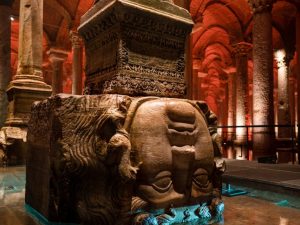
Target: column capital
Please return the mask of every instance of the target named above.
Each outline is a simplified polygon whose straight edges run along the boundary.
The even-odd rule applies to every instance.
[[[49,61],[52,63],[58,62],[62,62],[66,60],[68,56],[68,52],[62,49],[56,48],[50,48],[47,52],[47,53],[49,57]]]
[[[78,32],[76,31],[71,30],[69,34],[70,40],[72,44],[72,48],[81,48],[82,46],[82,39]]]
[[[276,0],[248,0],[248,2],[254,14],[259,13],[266,12],[264,11],[269,11],[271,12],[273,4],[274,2],[275,4]]]
[[[248,55],[248,54],[252,49],[252,45],[251,43],[243,42],[239,42],[239,43],[232,45],[233,49],[233,53],[235,56],[239,56]]]

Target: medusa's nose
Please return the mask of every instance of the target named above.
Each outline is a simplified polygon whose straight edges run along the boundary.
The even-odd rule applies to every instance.
[[[194,146],[191,146],[188,145],[180,147],[174,146],[172,146],[172,177],[174,190],[178,193],[185,194],[189,195],[190,194],[185,192],[189,190],[190,190],[192,179],[192,166],[195,159],[195,150]]]

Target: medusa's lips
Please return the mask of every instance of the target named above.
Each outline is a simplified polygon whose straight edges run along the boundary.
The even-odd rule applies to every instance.
[[[192,124],[184,122],[179,122],[169,121],[168,124],[168,137],[170,141],[171,145],[178,146],[190,145],[194,145],[196,141],[198,134],[198,129],[197,131],[196,126],[194,123]]]

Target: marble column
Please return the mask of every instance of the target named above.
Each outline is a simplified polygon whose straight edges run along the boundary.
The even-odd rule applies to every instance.
[[[11,43],[11,22],[10,18],[11,14],[11,8],[13,1],[1,1],[0,4],[0,128],[3,126],[7,116],[7,109],[8,103],[6,91],[8,85],[10,81],[11,75],[11,47],[10,49]]]
[[[26,133],[26,129],[30,116],[31,106],[34,101],[42,100],[51,95],[51,87],[43,81],[42,67],[43,45],[43,1],[37,0],[20,0],[19,27],[18,67],[17,72],[13,81],[11,81],[7,89],[7,93],[9,101],[8,114],[6,125],[12,127],[25,128],[25,135]]]
[[[63,93],[63,64],[66,59],[67,59],[68,53],[65,51],[61,49],[56,48],[52,48],[47,52],[49,56],[49,61],[51,62],[52,66],[52,95]]]
[[[251,44],[245,42],[241,42],[233,46],[234,50],[236,65],[236,87],[235,91],[236,101],[236,126],[243,126],[247,125],[246,122],[246,117],[249,112],[248,109],[248,72],[248,54],[252,48]],[[246,142],[247,136],[246,128],[236,128],[236,140],[239,144],[243,144]]]
[[[73,31],[71,31],[70,34],[70,38],[72,45],[72,90],[72,94],[79,95],[83,94],[82,93],[82,57],[83,51],[82,42],[81,38],[77,32]]]
[[[275,52],[275,57],[277,65],[278,71],[278,101],[277,112],[278,124],[280,125],[284,125],[291,124],[291,119],[289,101],[289,64],[292,58],[292,55],[287,53],[283,50],[279,50]],[[289,127],[278,127],[278,138],[290,138],[292,133],[291,132],[291,128]]]
[[[260,126],[265,126],[263,127],[257,127],[253,129],[253,155],[254,159],[260,156],[271,155],[275,155],[275,149],[273,145],[275,136],[274,127],[274,113],[273,90],[273,60],[272,37],[272,16],[271,11],[274,0],[248,0],[253,11],[253,65],[253,113],[252,117],[253,125]]]

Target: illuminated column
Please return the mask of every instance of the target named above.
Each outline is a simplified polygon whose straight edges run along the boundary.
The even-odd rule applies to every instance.
[[[229,73],[228,78],[228,122],[228,126],[235,126],[236,124],[236,90],[236,73]],[[233,128],[228,128],[228,139],[229,141],[233,141],[233,136],[235,132],[235,129]]]
[[[271,11],[274,0],[248,0],[253,11],[253,85],[253,125],[262,125],[267,127],[253,128],[253,154],[254,158],[264,155],[275,155],[275,150],[273,144],[275,136],[274,127],[270,127],[274,124],[274,114],[273,91],[273,60],[272,37],[272,18]]]
[[[287,53],[283,50],[279,50],[275,52],[275,58],[277,63],[278,73],[278,108],[277,106],[278,123],[279,125],[283,125],[290,124],[291,122],[289,102],[289,85],[288,76],[289,64],[292,58],[291,58],[290,54],[285,54]],[[291,137],[291,129],[288,127],[279,127],[278,130],[278,138],[287,138]]]
[[[10,127],[22,128],[24,136],[26,133],[26,129],[29,119],[31,110],[31,106],[34,101],[42,100],[51,95],[51,87],[45,83],[43,79],[42,68],[43,46],[43,1],[37,0],[20,0],[19,27],[18,67],[17,72],[14,78],[10,83],[7,89],[7,93],[9,101],[8,114],[6,124]],[[19,132],[11,132],[12,136],[13,135]]]
[[[248,54],[252,48],[251,44],[245,42],[241,42],[233,46],[234,47],[234,51],[236,63],[236,119],[236,126],[246,126],[246,116],[248,112],[248,87],[247,89],[248,81]],[[244,143],[247,137],[246,128],[236,128],[236,141],[240,143]]]
[[[72,45],[72,57],[73,61],[72,62],[72,94],[79,95],[83,94],[82,93],[82,55],[83,51],[82,46],[82,41],[78,33],[73,31],[70,32],[70,37]]]
[[[64,92],[63,91],[63,64],[67,57],[67,52],[63,50],[55,48],[51,48],[48,52],[49,58],[50,63],[51,61],[52,67],[52,72],[53,70],[52,79],[52,95],[53,95]]]
[[[6,119],[8,102],[6,92],[7,87],[10,81],[11,75],[11,51],[10,47],[11,43],[10,41],[11,37],[11,22],[10,18],[11,14],[11,6],[14,1],[1,1],[0,4],[0,128],[3,126]]]

